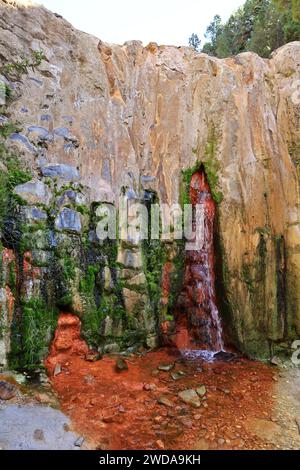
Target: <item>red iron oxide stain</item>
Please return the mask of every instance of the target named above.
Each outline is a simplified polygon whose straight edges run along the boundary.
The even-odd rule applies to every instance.
[[[192,177],[190,188],[190,199],[193,207],[202,204],[204,211],[204,231],[203,244],[202,248],[194,251],[186,251],[185,256],[185,270],[183,284],[183,288],[178,303],[178,308],[176,313],[177,333],[175,340],[176,346],[180,349],[220,351],[224,349],[222,328],[218,310],[216,304],[215,279],[214,226],[216,207],[204,170],[197,171]],[[193,231],[197,229],[194,221]]]

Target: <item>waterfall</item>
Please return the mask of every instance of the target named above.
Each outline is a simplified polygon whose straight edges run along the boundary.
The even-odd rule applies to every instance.
[[[192,176],[190,187],[190,199],[194,208],[197,204],[202,204],[204,211],[204,234],[203,245],[198,251],[185,251],[185,265],[183,287],[178,303],[176,314],[177,327],[176,344],[179,349],[184,350],[198,350],[216,353],[224,350],[223,335],[221,320],[217,306],[215,284],[215,263],[214,240],[214,225],[216,213],[216,205],[213,199],[208,181],[204,169],[201,169]]]

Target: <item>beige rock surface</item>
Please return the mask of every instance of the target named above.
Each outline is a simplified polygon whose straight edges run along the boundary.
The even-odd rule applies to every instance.
[[[44,165],[65,164],[77,168],[92,201],[117,201],[123,187],[139,192],[144,188],[156,191],[161,202],[178,203],[182,170],[192,167],[198,162],[208,162],[218,178],[217,188],[224,196],[218,207],[218,270],[223,286],[221,314],[236,345],[251,355],[267,354],[270,345],[300,336],[300,231],[299,208],[300,144],[300,42],[291,43],[276,51],[270,60],[265,60],[252,53],[243,53],[236,57],[222,60],[194,52],[191,48],[150,45],[145,47],[138,41],[129,41],[122,46],[106,44],[96,38],[75,30],[69,23],[43,8],[34,6],[20,7],[2,0],[0,4],[0,59],[10,62],[41,48],[48,59],[14,85],[17,97],[12,113],[14,119],[20,122],[23,135],[36,150],[19,141],[11,141],[11,146],[17,146],[38,177]],[[41,139],[47,139],[47,146],[41,146]]]

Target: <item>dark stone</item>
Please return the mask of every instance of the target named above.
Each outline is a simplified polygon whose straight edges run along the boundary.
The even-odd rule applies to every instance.
[[[15,386],[7,382],[1,381],[0,382],[0,400],[4,400],[6,401],[10,400],[15,397],[17,390]]]
[[[128,369],[128,365],[125,360],[124,360],[120,358],[116,361],[116,369],[118,372],[127,371]]]
[[[217,360],[229,362],[237,358],[237,355],[233,353],[229,352],[221,351],[214,355],[214,359]]]
[[[74,442],[74,446],[77,447],[81,448],[85,440],[86,439],[82,436],[80,437]]]

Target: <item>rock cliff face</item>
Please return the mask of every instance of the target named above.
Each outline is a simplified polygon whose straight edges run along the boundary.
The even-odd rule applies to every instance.
[[[41,7],[0,0],[0,74],[6,98],[0,110],[1,156],[1,209],[2,260],[0,294],[0,364],[10,362],[12,367],[36,366],[46,357],[60,309],[80,315],[84,336],[90,346],[109,352],[123,350],[143,344],[153,347],[162,339],[161,332],[172,334],[172,318],[180,289],[183,266],[182,244],[155,241],[139,243],[99,242],[95,231],[98,207],[105,202],[118,207],[119,196],[124,193],[129,201],[177,203],[185,199],[191,177],[203,163],[217,209],[215,228],[216,284],[219,311],[229,343],[251,356],[263,357],[290,346],[290,341],[300,336],[300,214],[299,210],[300,144],[300,43],[290,43],[274,53],[270,61],[249,52],[222,61],[186,48],[159,46],[153,43],[144,48],[139,41],[129,41],[122,46],[105,44],[96,38],[75,30],[65,20]]]

